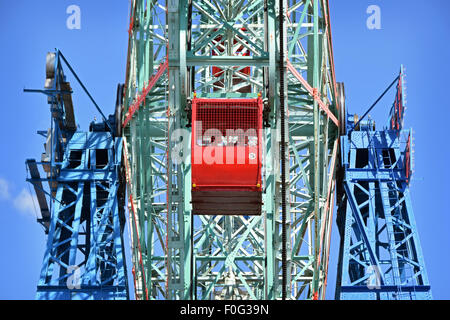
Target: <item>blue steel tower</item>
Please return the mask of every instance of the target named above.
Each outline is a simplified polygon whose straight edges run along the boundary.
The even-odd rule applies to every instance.
[[[348,115],[343,107],[341,111],[341,132],[340,149],[341,153],[337,195],[338,203],[337,223],[341,238],[336,291],[336,299],[349,300],[416,300],[431,299],[432,296],[412,207],[409,185],[412,171],[411,166],[412,130],[403,130],[403,117],[406,104],[405,97],[405,74],[402,66],[399,77],[392,83],[397,85],[397,93],[391,110],[389,127],[376,131],[374,122],[370,119],[363,121],[355,115]],[[344,97],[343,85],[340,85],[341,97]]]
[[[86,299],[128,299],[128,289],[124,254],[123,233],[125,222],[124,206],[125,196],[124,174],[122,164],[122,151],[123,143],[114,115],[106,119],[100,111],[104,119],[103,123],[91,123],[89,132],[77,131],[71,94],[72,90],[63,72],[62,64],[64,61],[98,109],[98,107],[65,58],[60,52],[47,54],[47,75],[44,90],[24,90],[28,92],[43,92],[48,98],[51,114],[51,128],[47,131],[38,132],[47,139],[41,161],[30,159],[26,161],[29,172],[28,180],[34,187],[42,215],[38,221],[43,225],[48,238],[37,290],[36,299],[55,300]],[[120,107],[120,100],[117,101],[116,112]]]

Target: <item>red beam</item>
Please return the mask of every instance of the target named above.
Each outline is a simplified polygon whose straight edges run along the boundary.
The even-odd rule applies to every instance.
[[[335,182],[334,178],[338,154],[339,138],[335,140],[332,155],[330,177],[329,175],[328,189],[326,203],[323,212],[325,219],[323,219],[320,234],[320,244],[317,265],[320,271],[320,266],[322,259],[322,254],[327,254],[323,258],[325,265],[324,264],[325,277],[323,287],[322,285],[321,299],[324,299],[326,287],[328,272],[328,266],[330,250],[330,240],[334,207],[333,198],[334,200],[334,190],[332,194],[332,191],[335,186]],[[326,221],[330,222],[329,228],[327,231],[327,235],[325,240],[325,231]],[[326,252],[323,247],[326,243],[327,247]]]
[[[137,237],[139,262],[143,279],[143,287],[145,295],[145,299],[148,300],[148,292],[146,278],[146,273],[142,257],[142,251],[140,241],[139,232],[137,224],[137,216],[136,211],[134,205],[134,199],[130,191],[129,199],[132,215],[133,213],[133,224],[135,231]],[[124,137],[123,141],[124,151],[124,155],[126,171],[126,181],[128,185],[128,189],[132,191],[131,180],[131,171],[130,166],[128,160],[128,154],[126,140]],[[134,282],[136,283],[135,273],[133,272]],[[135,293],[137,293],[137,288],[135,285]],[[134,266],[132,270],[134,271]],[[131,225],[131,220],[130,223]]]
[[[167,60],[159,66],[158,70],[149,80],[148,85],[144,88],[142,92],[134,101],[134,103],[130,106],[126,115],[126,118],[121,126],[125,127],[132,118],[136,111],[138,111],[140,106],[145,100],[146,97],[150,91],[168,67],[168,60]]]
[[[320,98],[320,96],[317,90],[317,88],[313,88],[301,75],[290,62],[288,59],[287,63],[287,67],[290,72],[295,76],[306,89],[314,99],[319,105],[321,108],[336,125],[336,126],[340,126],[338,120],[334,114],[329,110],[328,105],[325,104]]]
[[[325,205],[323,212],[325,214],[326,218],[329,210],[330,208],[330,210],[331,215],[333,213],[333,209],[334,209],[333,205],[330,201],[332,194],[331,190],[332,192],[334,182],[334,178],[336,166],[336,162],[338,154],[337,152],[339,143],[339,139],[337,139],[334,143],[333,151],[332,155],[331,166],[330,165],[331,170],[329,178],[328,185],[327,197]],[[321,228],[320,235],[320,245],[318,261],[318,265],[320,265],[322,248],[324,237],[325,227],[325,223],[323,223]],[[331,229],[327,231],[331,231]],[[329,253],[327,250],[327,254]]]

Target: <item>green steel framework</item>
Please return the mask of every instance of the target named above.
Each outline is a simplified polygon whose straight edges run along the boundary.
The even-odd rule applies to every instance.
[[[285,68],[285,105],[290,106],[286,115],[286,164],[289,174],[286,179],[287,217],[287,279],[289,299],[323,299],[325,295],[334,196],[336,159],[338,147],[338,111],[328,4],[327,0],[284,1],[285,61],[279,62],[278,15],[278,1],[268,0],[133,0],[131,6],[128,56],[122,117],[129,199],[129,218],[136,299],[279,299],[281,295],[281,211],[280,158],[279,67]],[[198,97],[219,98],[256,97],[260,93],[265,102],[268,127],[264,129],[265,147],[263,170],[263,215],[254,217],[242,216],[191,216],[191,189],[190,150],[184,146],[190,146],[189,103],[194,94]],[[220,67],[223,73],[213,75],[212,66]],[[250,74],[244,71],[244,67],[251,67]]]

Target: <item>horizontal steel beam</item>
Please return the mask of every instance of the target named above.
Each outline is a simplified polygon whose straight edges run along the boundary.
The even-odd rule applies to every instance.
[[[393,181],[394,178],[397,181],[404,181],[405,179],[404,174],[398,169],[391,171],[391,169],[347,169],[345,177],[345,181],[371,181],[375,182],[382,181]]]
[[[427,292],[432,288],[428,285],[408,286],[383,285],[378,287],[358,286],[344,286],[340,287],[341,292],[350,293],[354,292],[357,293],[365,292],[368,293],[391,292],[399,293],[404,292]]]
[[[269,56],[254,57],[256,56],[239,56],[241,57],[233,56],[195,56],[188,52],[186,59],[187,66],[249,66],[260,67],[269,66]]]

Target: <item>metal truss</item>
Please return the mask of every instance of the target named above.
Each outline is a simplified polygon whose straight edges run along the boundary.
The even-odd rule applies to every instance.
[[[413,212],[409,188],[411,135],[409,130],[396,130],[401,126],[392,124],[403,124],[403,112],[405,105],[403,94],[404,90],[403,68],[398,82],[396,99],[394,106],[396,119],[390,121],[391,129],[376,132],[372,121],[361,123],[361,127],[341,137],[341,161],[343,173],[341,184],[343,188],[338,194],[338,216],[337,220],[341,238],[336,295],[336,299],[399,300],[431,299],[432,297]]]
[[[62,67],[62,59],[73,70],[59,51],[47,55],[47,80],[44,90],[25,90],[29,92],[41,92],[47,95],[51,110],[52,127],[47,132],[46,152],[42,155],[42,163],[31,159],[26,162],[31,176],[26,180],[34,186],[40,207],[42,218],[37,220],[43,225],[48,236],[46,249],[37,290],[36,299],[42,300],[99,299],[128,299],[128,288],[122,235],[125,222],[124,205],[124,185],[120,184],[123,138],[114,138],[113,133],[107,132],[111,125],[105,122],[100,124],[91,123],[91,132],[78,132],[74,119],[70,85],[66,80]],[[41,165],[47,177],[43,179],[37,165]],[[43,186],[43,182],[48,182],[48,188]]]
[[[132,0],[127,68],[124,97],[123,124],[129,197],[130,231],[132,235],[133,269],[136,299],[279,299],[281,295],[281,230],[280,155],[279,68],[286,68],[286,104],[290,107],[286,119],[287,153],[286,162],[289,172],[286,197],[288,201],[287,240],[288,299],[323,299],[325,294],[334,195],[336,158],[338,149],[338,129],[336,93],[328,2],[318,0],[284,1],[286,61],[279,61],[278,30],[279,9],[275,0],[228,0],[156,1]],[[191,183],[190,160],[190,145],[190,101],[194,96],[200,98],[255,98],[260,94],[265,102],[265,159],[263,167],[263,214],[259,216],[191,216]]]

